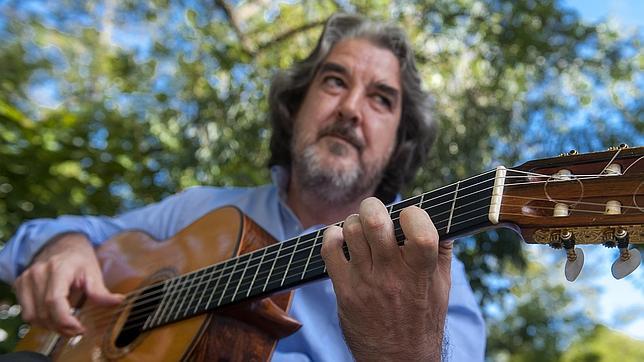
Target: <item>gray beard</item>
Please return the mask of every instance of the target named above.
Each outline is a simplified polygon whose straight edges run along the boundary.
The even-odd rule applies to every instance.
[[[357,167],[347,170],[323,166],[314,145],[307,145],[299,155],[292,154],[293,166],[293,172],[297,173],[301,186],[308,192],[314,193],[318,199],[322,200],[329,204],[332,203],[346,203],[352,201],[361,196],[378,183],[380,182],[383,167],[380,165],[370,168],[361,164]]]

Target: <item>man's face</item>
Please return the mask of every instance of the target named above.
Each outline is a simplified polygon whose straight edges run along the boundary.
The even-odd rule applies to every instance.
[[[349,39],[337,43],[319,68],[296,115],[295,120],[292,150],[293,170],[304,187],[313,188],[330,201],[342,202],[375,190],[395,146],[397,130],[400,121],[402,93],[399,62],[393,53],[364,39]]]

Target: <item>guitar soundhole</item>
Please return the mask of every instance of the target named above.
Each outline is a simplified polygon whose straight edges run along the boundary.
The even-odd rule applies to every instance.
[[[163,284],[159,283],[143,290],[132,303],[130,312],[118,336],[115,341],[115,346],[118,348],[126,347],[136,340],[143,331],[143,327],[146,321],[155,311],[161,300]]]

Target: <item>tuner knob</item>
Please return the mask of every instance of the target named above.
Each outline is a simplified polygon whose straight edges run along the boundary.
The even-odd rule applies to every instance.
[[[580,273],[583,267],[584,261],[584,254],[581,248],[576,247],[575,249],[571,248],[566,250],[567,254],[567,258],[565,266],[565,276],[568,281],[572,282],[576,280]]]
[[[618,229],[615,233],[615,237],[620,254],[616,261],[613,264],[611,270],[614,278],[621,279],[627,276],[639,267],[641,260],[641,252],[637,249],[628,249],[629,241],[629,236],[627,231],[623,229]]]
[[[568,281],[572,282],[576,280],[580,273],[583,267],[584,261],[584,254],[582,249],[575,246],[575,242],[573,233],[569,231],[566,231],[561,234],[562,243],[567,255],[567,259],[565,265],[565,276]]]
[[[613,264],[611,270],[613,275],[615,279],[621,279],[627,276],[637,269],[641,262],[641,254],[639,250],[635,248],[631,249],[626,248],[620,249],[620,255],[617,260]]]

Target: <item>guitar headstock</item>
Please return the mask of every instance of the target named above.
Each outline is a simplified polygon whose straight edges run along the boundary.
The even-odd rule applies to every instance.
[[[526,242],[549,245],[557,249],[564,249],[567,253],[566,276],[571,281],[577,277],[583,264],[583,251],[574,245],[587,244],[601,244],[609,248],[619,247],[620,256],[613,266],[613,275],[619,279],[629,274],[637,268],[641,262],[639,249],[629,249],[629,244],[644,244],[644,147],[631,148],[620,146],[607,151],[584,154],[570,153],[557,157],[531,161],[512,169],[507,170],[500,213],[500,221],[516,225]]]

